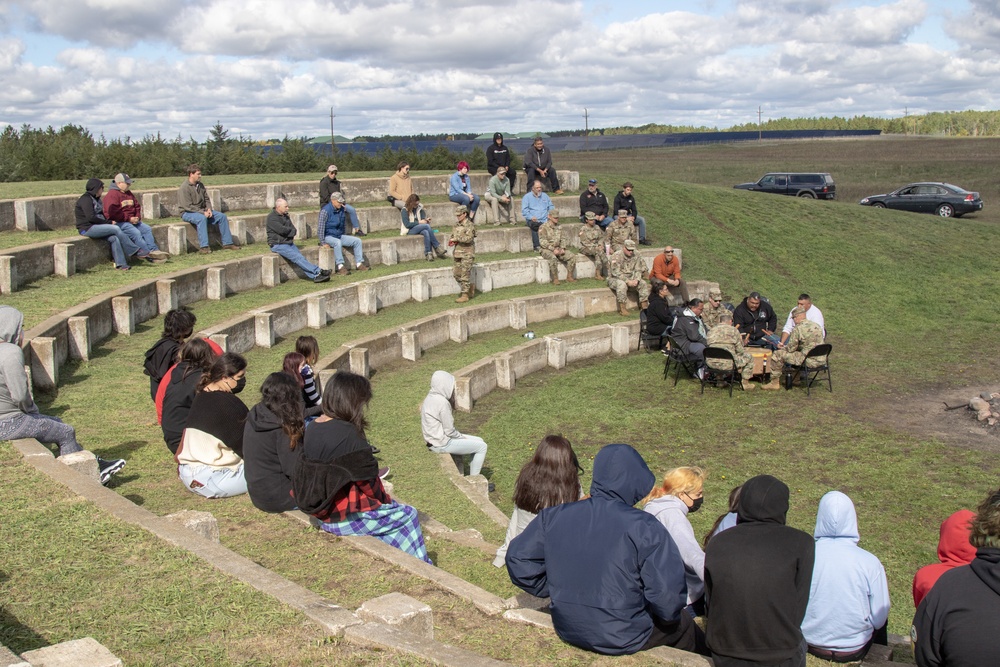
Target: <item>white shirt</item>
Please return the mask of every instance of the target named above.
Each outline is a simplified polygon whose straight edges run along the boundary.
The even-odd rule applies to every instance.
[[[815,305],[811,305],[806,312],[806,319],[815,323],[823,330],[824,340],[826,333],[823,313]],[[786,322],[782,330],[783,333],[790,334],[794,328],[794,322],[790,311]]]

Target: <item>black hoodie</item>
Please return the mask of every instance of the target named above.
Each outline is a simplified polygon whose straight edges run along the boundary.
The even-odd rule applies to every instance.
[[[916,664],[925,667],[980,667],[988,665],[1000,665],[1000,636],[997,632],[997,620],[1000,616],[1000,548],[983,547],[978,549],[974,560],[968,565],[954,568],[941,576],[921,603],[916,612],[911,633],[915,648]]]
[[[255,507],[266,512],[277,513],[296,508],[296,503],[291,494],[292,486],[291,479],[298,462],[301,448],[291,449],[289,439],[276,415],[262,403],[258,403],[250,411],[244,428],[243,447],[244,471],[250,497]]]
[[[499,167],[504,165],[508,170],[509,178],[511,174],[511,155],[509,150],[503,142],[503,135],[498,132],[494,134],[493,141],[486,150],[487,164],[487,170],[491,175],[495,175]],[[500,139],[500,144],[495,143],[497,139]]]
[[[75,224],[81,234],[86,231],[92,226],[98,224],[109,224],[104,215],[98,194],[105,185],[100,179],[92,178],[87,181],[86,188],[86,193],[79,198],[75,207]]]
[[[145,354],[144,367],[144,373],[150,377],[150,388],[151,398],[155,401],[157,390],[162,379],[169,369],[176,363],[178,350],[180,349],[181,343],[171,338],[161,337]]]
[[[764,664],[778,663],[804,654],[805,644],[800,628],[808,604],[815,546],[813,537],[804,532],[784,525],[789,501],[789,489],[783,482],[769,475],[761,475],[746,482],[741,491],[737,525],[713,537],[706,550],[705,571],[706,594],[709,618],[707,642],[713,654]]]

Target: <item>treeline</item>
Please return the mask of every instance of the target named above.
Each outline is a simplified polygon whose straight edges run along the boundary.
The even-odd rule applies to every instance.
[[[899,134],[966,137],[1000,136],[1000,111],[959,111],[957,112],[936,112],[920,115],[909,115],[901,118],[887,119],[869,116],[801,118],[780,118],[767,121],[759,126],[761,130],[798,130],[802,129],[837,130],[841,129],[854,130],[878,129],[887,134]],[[757,123],[749,123],[733,127],[726,131],[757,131],[758,127]]]
[[[220,124],[215,124],[206,143],[178,138],[167,140],[159,134],[136,140],[130,138],[106,140],[103,136],[96,138],[82,126],[67,125],[57,130],[51,127],[44,129],[23,125],[20,130],[8,125],[0,135],[0,181],[9,182],[59,180],[76,180],[94,177],[109,179],[121,171],[137,178],[183,175],[188,164],[198,163],[206,175],[221,174],[282,173],[323,172],[332,159],[343,172],[378,171],[393,171],[398,163],[405,160],[416,170],[452,169],[457,161],[465,159],[475,169],[486,169],[485,152],[479,147],[468,153],[456,153],[440,145],[430,152],[418,153],[414,150],[383,150],[373,155],[350,151],[318,152],[303,139],[286,138],[271,146],[263,146],[249,136],[233,136]]]

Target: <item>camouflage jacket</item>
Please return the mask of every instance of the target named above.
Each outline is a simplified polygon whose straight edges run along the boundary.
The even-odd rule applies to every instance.
[[[796,325],[785,344],[785,349],[789,352],[799,352],[805,355],[816,346],[823,343],[823,331],[818,324],[808,320],[804,321]],[[809,362],[810,366],[820,366],[826,360],[818,358]]]
[[[706,327],[711,328],[716,326],[719,322],[719,315],[722,310],[726,310],[725,306],[720,302],[717,307],[712,306],[710,302],[705,301],[703,311],[701,317]]]
[[[474,224],[469,218],[465,218],[464,222],[458,223],[453,227],[451,240],[458,244],[471,244],[475,242],[476,232]]]
[[[623,247],[625,240],[630,239],[638,242],[637,232],[635,225],[626,221],[623,225],[616,221],[607,226],[605,241],[610,244],[612,252],[615,252]]]
[[[644,280],[645,276],[648,271],[645,261],[637,252],[633,252],[632,257],[626,257],[623,250],[618,250],[611,256],[610,261],[609,278],[627,281],[632,280]]]
[[[707,346],[711,347],[724,349],[732,353],[735,359],[746,352],[742,342],[742,337],[739,332],[734,326],[717,324],[709,330],[707,337]],[[702,316],[704,319],[704,310]]]
[[[541,248],[546,250],[553,251],[558,248],[562,248],[563,243],[562,231],[561,227],[548,221],[541,225],[538,231],[539,243]]]
[[[597,225],[584,224],[579,233],[581,251],[586,254],[591,256],[605,252],[604,247],[604,242],[605,232]]]

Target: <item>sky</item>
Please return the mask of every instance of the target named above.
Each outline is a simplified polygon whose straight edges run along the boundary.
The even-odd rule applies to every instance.
[[[72,123],[109,138],[155,136],[205,139],[216,121],[235,133],[258,139],[329,135],[332,107],[335,133],[346,136],[454,132],[523,132],[579,129],[598,127],[655,123],[725,128],[763,118],[868,115],[891,118],[934,111],[1000,110],[1000,1],[991,0],[557,0],[157,0],[0,0],[0,126],[60,127]]]

